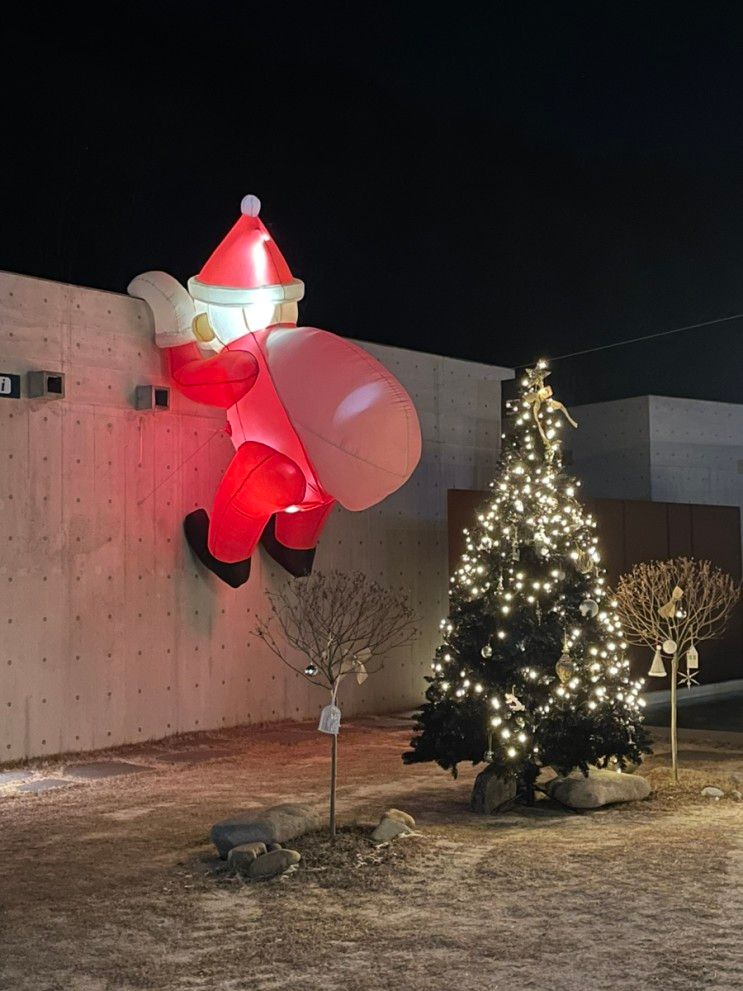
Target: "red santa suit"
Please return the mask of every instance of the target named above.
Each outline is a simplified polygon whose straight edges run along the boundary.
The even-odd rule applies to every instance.
[[[147,273],[134,280],[129,291],[144,298],[154,311],[158,343],[167,348],[171,377],[178,389],[191,399],[225,409],[236,453],[216,491],[208,532],[208,553],[221,563],[243,562],[251,556],[268,522],[275,515],[275,539],[286,549],[302,551],[314,548],[327,517],[336,502],[351,510],[362,510],[381,501],[410,477],[419,460],[422,440],[413,403],[400,384],[375,358],[354,344],[318,328],[298,327],[292,319],[272,320],[294,314],[305,287],[294,276],[258,215],[259,203],[255,197],[245,197],[240,218],[190,284],[188,294],[164,273]],[[212,357],[202,352],[203,346],[222,349]]]

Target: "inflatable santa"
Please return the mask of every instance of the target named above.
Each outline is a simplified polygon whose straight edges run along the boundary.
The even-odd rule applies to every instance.
[[[145,301],[153,312],[156,344],[166,350],[173,384],[190,399],[226,410],[228,431],[237,450],[216,491],[210,519],[203,508],[189,514],[184,521],[185,538],[204,565],[235,588],[249,577],[251,556],[260,540],[271,555],[294,575],[309,574],[320,534],[335,503],[357,512],[378,503],[409,479],[421,453],[420,428],[413,403],[401,385],[376,359],[359,347],[324,330],[297,326],[298,304],[304,293],[303,282],[294,278],[282,254],[259,217],[260,201],[252,195],[243,198],[240,217],[186,290],[166,272],[147,272],[133,279],[127,292]]]

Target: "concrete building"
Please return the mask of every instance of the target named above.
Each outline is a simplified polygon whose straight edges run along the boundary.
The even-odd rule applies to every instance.
[[[251,635],[256,613],[266,608],[265,592],[285,580],[285,574],[259,553],[248,585],[234,591],[197,566],[181,535],[182,517],[196,506],[209,507],[216,484],[232,454],[222,412],[193,404],[171,391],[170,409],[140,410],[134,405],[137,385],[167,385],[146,305],[126,296],[0,273],[0,372],[22,375],[22,398],[0,395],[0,761],[98,748],[209,728],[314,716],[328,699],[286,668]],[[363,570],[382,582],[408,589],[423,631],[418,643],[390,658],[383,672],[360,686],[350,683],[342,688],[344,715],[408,707],[420,701],[441,618],[447,611],[447,489],[487,487],[500,444],[500,382],[513,375],[508,369],[361,343],[399,378],[417,405],[424,441],[422,462],[409,483],[383,503],[360,515],[336,509],[321,543],[315,567]],[[27,373],[44,370],[64,375],[63,392],[30,399]]]
[[[582,478],[585,492],[597,498],[616,498],[743,507],[743,405],[657,396],[644,396],[625,400],[586,405],[572,410],[580,426],[566,438],[566,445],[571,447],[574,470]]]

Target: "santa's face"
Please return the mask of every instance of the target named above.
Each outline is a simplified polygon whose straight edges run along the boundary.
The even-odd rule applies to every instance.
[[[212,339],[204,342],[217,351],[249,333],[255,332],[276,324],[296,324],[298,313],[297,303],[292,302],[276,303],[267,301],[252,303],[242,307],[207,304],[205,315],[208,326],[213,335]],[[204,330],[204,321],[202,316],[200,323]],[[207,337],[208,331],[202,336]]]

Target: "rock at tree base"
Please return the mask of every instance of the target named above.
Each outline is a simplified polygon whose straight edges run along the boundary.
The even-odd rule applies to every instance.
[[[222,859],[226,858],[230,850],[236,846],[253,842],[270,843],[283,843],[320,827],[320,816],[313,810],[307,806],[292,804],[282,804],[260,811],[249,811],[224,820],[214,825],[211,830],[210,837]]]
[[[413,816],[401,810],[390,808],[384,814],[386,817],[400,821],[411,829],[414,829],[415,825],[415,820]]]
[[[301,855],[296,851],[282,848],[264,854],[251,862],[247,871],[248,877],[252,879],[259,879],[272,877],[282,873],[301,860]]]
[[[540,769],[535,785],[546,790],[549,785],[555,778],[560,776],[558,772],[553,768],[549,766],[545,766]]]
[[[563,804],[575,809],[593,809],[612,804],[645,799],[649,796],[651,789],[650,783],[644,778],[636,774],[631,775],[603,769],[589,769],[589,774],[587,778],[579,771],[574,771],[567,777],[555,779],[548,787],[549,795]]]
[[[720,798],[724,797],[724,791],[721,789],[714,786],[708,786],[703,788],[701,793],[703,797],[705,797],[719,800]]]
[[[267,844],[267,851],[272,852],[279,849],[282,849],[282,844],[277,842]]]
[[[252,842],[233,847],[228,854],[228,863],[231,868],[240,873],[247,873],[250,864],[258,857],[266,853],[267,849],[265,844],[261,842]]]
[[[515,799],[517,791],[517,783],[515,779],[504,779],[496,774],[495,768],[489,766],[479,773],[475,781],[472,791],[470,806],[473,812],[490,815],[498,812],[501,807]]]
[[[380,823],[373,832],[371,837],[374,842],[380,843],[389,841],[401,835],[409,835],[411,831],[410,827],[398,819],[392,818],[386,815],[381,818]]]

